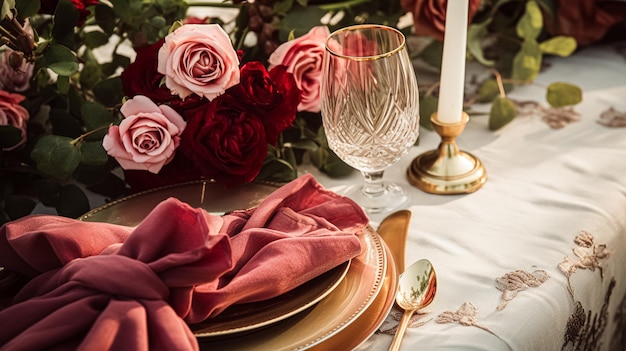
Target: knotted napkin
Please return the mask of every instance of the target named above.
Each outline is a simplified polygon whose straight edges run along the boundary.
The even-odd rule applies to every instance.
[[[195,209],[173,198],[160,203],[136,228],[100,223],[90,223],[53,216],[34,216],[11,222],[0,228],[0,264],[5,270],[33,277],[14,298],[12,305],[0,311],[0,320],[4,321],[0,333],[0,349],[72,349],[193,350],[199,347],[187,324],[215,316],[233,304],[266,300],[286,292],[357,255],[361,249],[358,235],[369,220],[356,203],[324,189],[310,176],[303,176],[277,190],[256,208],[215,216],[201,209]]]

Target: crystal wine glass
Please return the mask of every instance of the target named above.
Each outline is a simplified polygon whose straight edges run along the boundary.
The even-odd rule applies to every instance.
[[[346,189],[345,195],[350,197],[370,213],[388,212],[403,205],[408,199],[408,192],[402,187],[393,183],[383,182],[383,171],[399,160],[417,140],[419,129],[419,96],[416,76],[406,48],[405,37],[400,31],[384,25],[356,25],[340,29],[331,34],[326,42],[321,85],[321,105],[322,119],[329,146],[342,160],[363,173],[365,183]]]

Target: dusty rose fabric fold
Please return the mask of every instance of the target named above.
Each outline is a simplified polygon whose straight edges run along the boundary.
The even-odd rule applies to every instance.
[[[0,330],[0,349],[64,349],[94,350],[117,349],[150,350],[193,350],[199,347],[186,322],[197,322],[217,315],[233,304],[265,300],[279,295],[357,255],[361,250],[358,235],[369,219],[355,203],[324,189],[310,176],[303,176],[279,189],[256,208],[216,217],[172,198],[162,202],[135,228],[99,223],[88,223],[51,216],[34,216],[7,224],[0,229],[0,265],[11,271],[33,277],[14,298],[14,304],[0,311],[0,320],[7,321]]]

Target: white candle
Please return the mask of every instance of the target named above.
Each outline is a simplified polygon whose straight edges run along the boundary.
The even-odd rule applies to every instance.
[[[466,48],[467,36],[469,0],[448,0],[447,5],[441,71],[441,75],[437,116],[438,120],[443,123],[456,123],[460,122],[462,117],[465,74]]]

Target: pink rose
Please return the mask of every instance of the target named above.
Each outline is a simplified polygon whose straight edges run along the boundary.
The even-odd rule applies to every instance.
[[[320,112],[320,90],[322,63],[325,47],[326,38],[330,35],[329,29],[325,26],[318,26],[311,29],[307,34],[282,44],[275,50],[269,58],[270,69],[281,64],[288,67],[287,72],[292,73],[296,81],[297,86],[302,92],[302,99],[298,107],[298,111]]]
[[[183,99],[193,93],[211,100],[224,93],[226,89],[239,83],[239,59],[226,32],[218,24],[187,24],[180,27],[166,37],[163,45],[160,49],[158,55],[158,72],[166,76],[165,84],[173,93],[178,95]]]
[[[15,94],[0,90],[0,125],[3,126],[7,125],[12,126],[21,130],[22,140],[17,144],[5,149],[7,151],[12,150],[25,143],[26,139],[26,123],[29,118],[29,112],[18,103],[22,102],[26,97],[18,94]]]
[[[150,99],[142,95],[138,95],[124,103],[120,110],[125,117],[119,126],[111,126],[103,141],[103,146],[109,155],[115,158],[125,170],[145,170],[157,174],[161,168],[172,160],[176,149],[180,143],[180,135],[187,125],[179,114],[167,105],[158,106]]]

